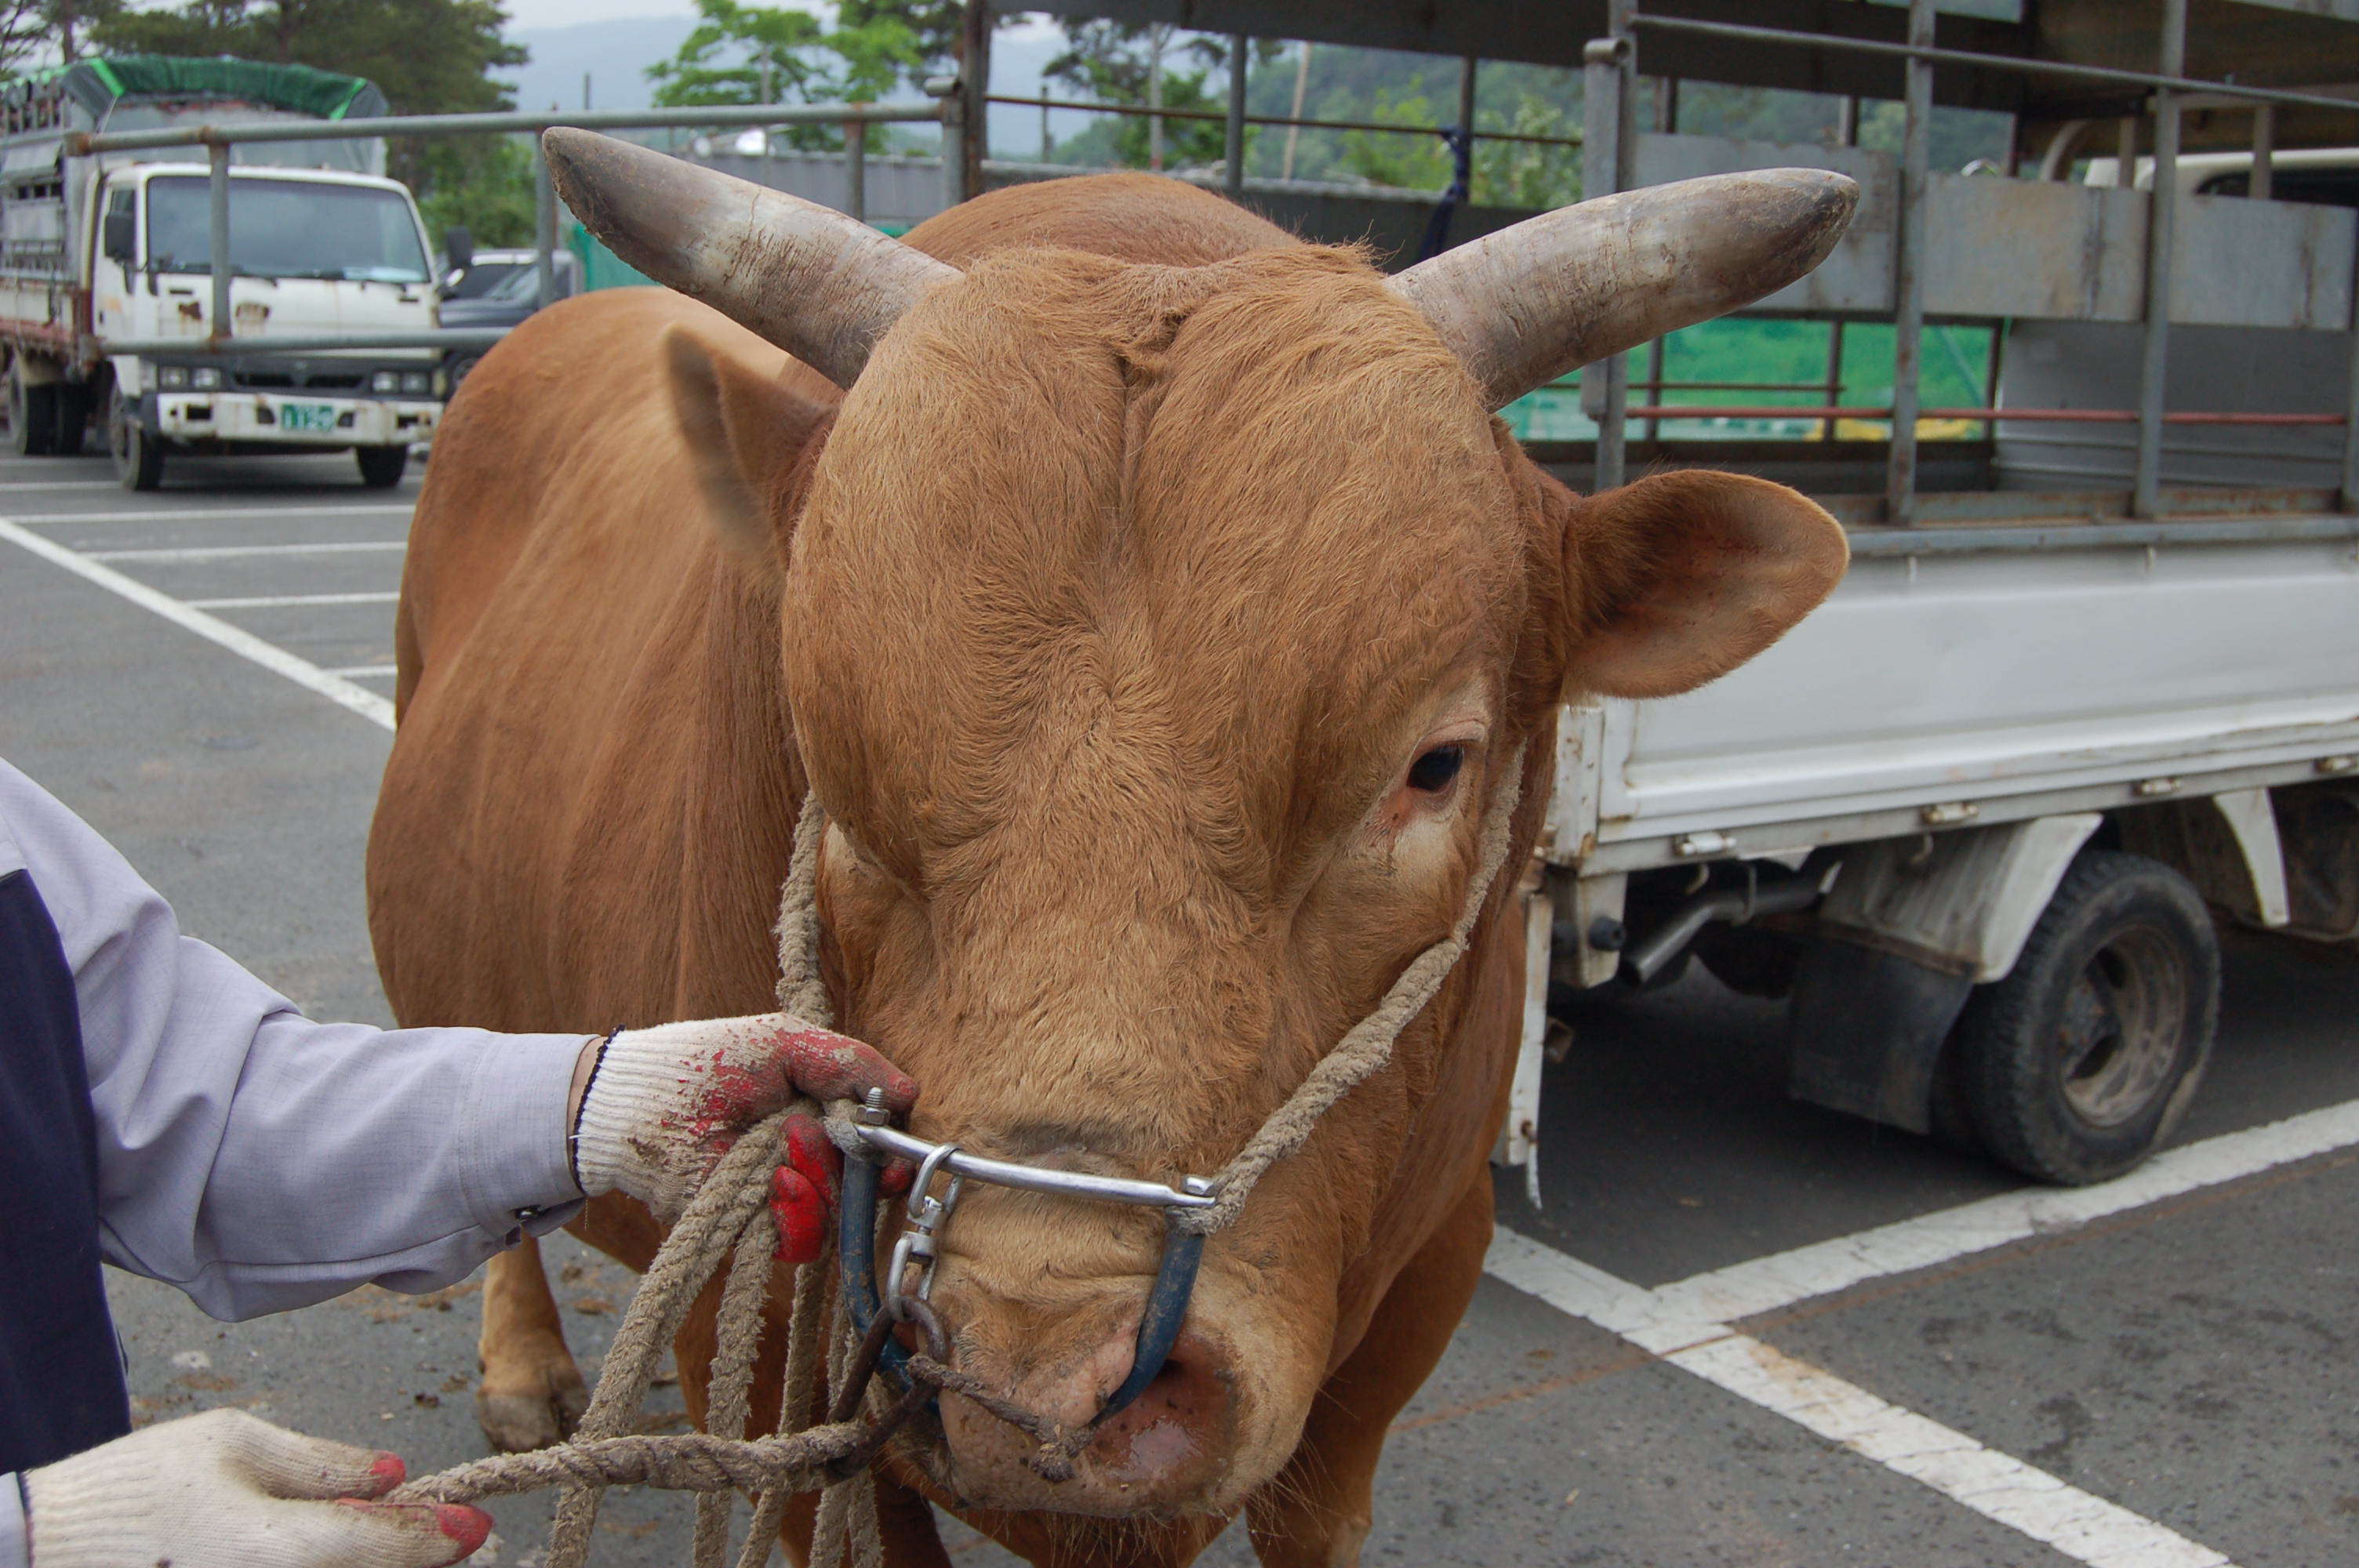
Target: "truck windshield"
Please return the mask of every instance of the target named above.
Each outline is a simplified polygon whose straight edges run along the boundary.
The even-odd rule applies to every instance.
[[[230,260],[234,272],[248,276],[423,283],[431,275],[408,204],[397,191],[317,182],[237,177],[230,184]],[[168,273],[204,273],[210,270],[210,195],[206,178],[165,176],[148,182],[147,256],[154,270]]]

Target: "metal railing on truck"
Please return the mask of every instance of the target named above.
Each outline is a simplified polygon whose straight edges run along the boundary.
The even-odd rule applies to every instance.
[[[1625,481],[1628,419],[1770,416],[1890,420],[1884,521],[1905,527],[1917,521],[1918,420],[1922,416],[2037,423],[2135,423],[2137,427],[2131,511],[2141,519],[2159,514],[2163,430],[2169,425],[2340,427],[2344,430],[2339,500],[2343,511],[2359,511],[2359,280],[2354,283],[2349,336],[2354,349],[2344,408],[2337,413],[2208,413],[2164,410],[2180,114],[2190,103],[2256,108],[2256,185],[2265,181],[2270,153],[2270,114],[2278,105],[2359,113],[2359,101],[2322,94],[2186,77],[2187,0],[2160,0],[2159,70],[2151,72],[1935,47],[1933,0],[1908,0],[1906,42],[1644,13],[1636,0],[1607,0],[1607,33],[1584,49],[1583,193],[1593,197],[1626,189],[1632,181],[1638,32],[1649,29],[1769,47],[1805,48],[1900,59],[1905,62],[1901,198],[1893,282],[1895,362],[1891,404],[1873,408],[1802,408],[1630,404],[1626,355],[1591,368],[1582,377],[1584,411],[1597,422],[1595,485],[1602,490]],[[1919,395],[1933,77],[1937,64],[2151,90],[2154,130],[2137,406],[2135,409],[1921,408]]]
[[[952,153],[961,121],[956,99],[946,95],[938,102],[901,104],[743,105],[598,112],[496,113],[385,117],[332,122],[290,121],[77,134],[66,138],[69,156],[203,146],[209,159],[211,327],[204,339],[108,339],[93,344],[98,354],[299,352],[365,348],[484,348],[504,336],[506,329],[439,329],[424,331],[288,335],[236,334],[229,296],[234,271],[229,258],[229,149],[234,145],[300,140],[533,133],[538,303],[545,307],[554,296],[557,199],[537,141],[538,133],[558,125],[603,130],[736,127],[816,124],[844,127],[852,196],[847,211],[862,218],[866,125],[931,121],[945,125],[945,154]],[[957,180],[964,158],[945,156],[945,179]]]

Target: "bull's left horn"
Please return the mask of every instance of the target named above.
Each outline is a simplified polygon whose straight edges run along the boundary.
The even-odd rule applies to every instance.
[[[654,279],[718,309],[848,389],[856,379],[875,342],[929,287],[959,275],[956,269],[828,208],[623,141],[582,130],[560,127],[545,132],[542,142],[556,189],[581,221],[623,259]]]
[[[1419,264],[1391,279],[1391,286],[1421,311],[1479,383],[1494,410],[1571,370],[1762,298],[1807,274],[1822,261],[1845,231],[1859,189],[1850,178],[1819,168],[1782,168],[1708,177],[1606,196],[1529,219]]]

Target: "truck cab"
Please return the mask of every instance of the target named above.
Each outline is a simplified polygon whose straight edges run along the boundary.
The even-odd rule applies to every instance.
[[[437,324],[433,267],[423,227],[408,190],[389,178],[334,170],[237,167],[229,172],[232,330],[255,341],[250,353],[198,351],[212,331],[208,171],[202,165],[158,164],[115,168],[105,178],[92,282],[93,328],[102,341],[189,338],[190,352],[114,357],[106,427],[127,483],[151,488],[168,451],[355,449],[367,481],[390,485],[400,477],[409,443],[430,437],[445,389],[433,351],[350,350],[295,356],[269,351],[272,336],[429,330]]]
[[[26,456],[78,451],[94,415],[127,487],[154,488],[170,454],[353,450],[366,484],[397,483],[411,443],[430,438],[447,388],[435,349],[343,347],[317,352],[272,347],[294,340],[359,341],[431,330],[440,324],[432,251],[408,189],[386,177],[382,137],[330,135],[237,143],[223,171],[227,209],[227,319],[214,320],[212,168],[184,149],[92,151],[82,135],[277,122],[321,124],[384,116],[385,96],[367,81],[299,66],[135,55],[80,60],[0,84],[0,307],[12,444]]]

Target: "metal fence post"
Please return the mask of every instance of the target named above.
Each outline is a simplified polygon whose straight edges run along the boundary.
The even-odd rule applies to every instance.
[[[1630,85],[1635,70],[1633,25],[1636,0],[1608,0],[1608,37],[1590,41],[1584,48],[1584,117],[1582,163],[1582,196],[1585,200],[1624,189],[1629,168]],[[1598,425],[1593,489],[1602,492],[1625,482],[1626,461],[1627,356],[1617,353],[1582,370],[1582,408]]]
[[[860,120],[847,120],[843,127],[846,154],[846,197],[843,210],[848,216],[865,222],[865,146],[867,124]],[[864,103],[853,107],[866,107]]]
[[[959,72],[962,87],[960,200],[971,199],[985,191],[983,166],[988,156],[988,99],[991,77],[991,49],[994,28],[989,0],[966,0],[962,15]]]
[[[955,206],[967,198],[964,177],[966,165],[965,93],[955,82],[941,99],[942,133],[941,167],[945,207]]]
[[[2145,323],[2140,370],[2138,435],[2131,512],[2139,519],[2158,516],[2170,301],[2170,276],[2177,190],[2176,162],[2181,135],[2177,92],[2158,88],[2154,99],[2153,178],[2149,198]],[[2160,72],[2175,77],[2184,73],[2187,0],[2163,0]],[[2123,169],[2122,181],[2125,188],[2134,183],[2134,164]]]
[[[1225,133],[1224,183],[1227,195],[1233,200],[1241,200],[1244,192],[1245,142],[1246,81],[1249,38],[1241,33],[1230,36],[1231,66]]]
[[[210,254],[212,335],[229,337],[234,331],[234,311],[231,297],[230,219],[229,145],[216,140],[208,145]]]
[[[536,295],[538,307],[546,308],[555,297],[553,254],[556,231],[556,199],[550,173],[538,135],[533,142],[537,285]]]
[[[1917,422],[1919,405],[1923,311],[1922,286],[1930,172],[1930,140],[1933,69],[1930,60],[1911,57],[1905,67],[1906,119],[1903,150],[1902,211],[1896,249],[1894,374],[1885,520],[1891,525],[1908,526],[1915,523],[1918,460]],[[1908,37],[1912,48],[1932,48],[1936,33],[1933,0],[1909,0]]]

